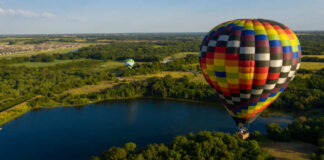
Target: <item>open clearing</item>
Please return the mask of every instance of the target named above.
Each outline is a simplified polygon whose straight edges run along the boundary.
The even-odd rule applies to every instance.
[[[139,75],[128,77],[124,77],[120,79],[131,80],[145,79],[153,77],[163,77],[167,75],[169,75],[174,78],[180,78],[184,76],[193,76],[194,74],[190,72],[173,71],[164,71],[160,72],[151,74],[143,75]]]
[[[104,63],[101,65],[101,68],[110,69],[114,69],[120,67],[125,66],[123,62],[113,61],[108,61]]]
[[[76,50],[82,47],[80,46],[81,47],[72,48],[62,49],[58,49],[47,51],[30,52],[17,53],[13,54],[9,54],[1,55],[0,58],[16,57],[20,57],[29,56],[40,54],[46,54],[65,53],[70,52],[74,50]]]
[[[11,64],[11,66],[19,66],[34,67],[43,67],[54,66],[54,65],[67,63],[79,61],[83,61],[85,59],[78,59],[74,60],[56,60],[52,62],[25,62],[21,63]]]
[[[177,53],[171,56],[169,56],[165,58],[160,62],[165,63],[173,59],[177,59],[182,58],[187,56],[185,55],[192,54],[199,54],[196,52],[179,52],[181,53]]]
[[[163,77],[167,75],[171,75],[174,78],[179,78],[185,76],[189,76],[193,77],[194,75],[193,73],[189,72],[159,72],[159,73],[143,75],[132,76],[128,77],[122,77],[118,78],[118,81],[102,81],[99,83],[95,85],[86,85],[79,88],[71,89],[67,91],[63,92],[65,93],[76,94],[83,94],[95,92],[100,92],[100,91],[105,89],[110,88],[121,83],[128,83],[132,81],[141,80],[142,80],[153,77]]]
[[[301,69],[314,70],[318,70],[324,68],[324,63],[320,62],[301,62],[301,66],[300,67]]]
[[[297,141],[285,142],[280,142],[270,141],[268,140],[264,142],[260,142],[261,147],[265,150],[269,152],[268,153],[276,158],[276,159],[281,160],[306,160],[310,159],[311,153],[313,153],[316,147],[316,146],[311,144]]]

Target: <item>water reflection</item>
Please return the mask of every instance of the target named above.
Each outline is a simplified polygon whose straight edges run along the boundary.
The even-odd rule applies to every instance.
[[[135,123],[137,115],[137,108],[139,104],[137,101],[129,101],[127,104],[127,120],[129,124],[131,124]]]
[[[144,146],[150,143],[157,143],[170,142],[172,138],[178,135],[186,135],[190,132],[196,133],[202,130],[228,132],[233,133],[237,130],[234,122],[223,107],[206,104],[196,103],[188,103],[173,101],[166,101],[147,99],[138,99],[136,100],[106,102],[98,104],[92,104],[81,107],[73,107],[45,109],[30,112],[15,120],[2,126],[3,130],[0,133],[0,160],[5,159],[13,160],[20,159],[86,159],[101,152],[111,146],[120,146],[130,141],[137,143],[139,147]],[[292,117],[286,116],[277,117],[257,118],[250,126],[250,130],[258,130],[265,133],[265,124],[275,122],[284,127],[291,122]]]

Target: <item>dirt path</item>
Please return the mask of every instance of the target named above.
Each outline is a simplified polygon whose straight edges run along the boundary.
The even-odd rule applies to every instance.
[[[306,160],[310,159],[311,153],[313,153],[316,147],[317,146],[307,143],[298,141],[284,142],[280,142],[268,141],[266,142],[260,142],[260,144],[264,150],[268,151],[268,153],[276,158],[276,159],[281,160]]]

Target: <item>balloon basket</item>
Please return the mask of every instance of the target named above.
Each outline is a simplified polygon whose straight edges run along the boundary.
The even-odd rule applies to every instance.
[[[245,133],[238,132],[238,137],[243,140],[247,139],[249,136],[249,132],[243,132]]]
[[[239,138],[243,140],[247,139],[249,136],[248,127],[243,126],[239,128],[239,132],[237,133]]]

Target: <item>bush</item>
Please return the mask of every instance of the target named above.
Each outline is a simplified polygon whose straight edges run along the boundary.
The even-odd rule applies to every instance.
[[[286,128],[282,129],[278,124],[272,123],[266,126],[267,131],[267,135],[270,139],[280,141],[289,141],[291,138],[291,134],[288,128]]]
[[[125,149],[123,148],[117,147],[113,147],[111,148],[107,151],[105,151],[102,155],[101,159],[113,160],[117,160],[126,158],[127,153]]]
[[[251,133],[250,134],[249,139],[257,140],[261,140],[262,136],[260,132],[259,131],[255,131]]]
[[[124,145],[124,147],[128,153],[129,152],[135,151],[136,147],[136,144],[131,142],[127,143]]]

